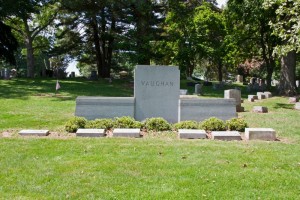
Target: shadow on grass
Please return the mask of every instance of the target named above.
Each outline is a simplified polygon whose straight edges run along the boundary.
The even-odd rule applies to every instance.
[[[58,92],[63,98],[60,100],[75,100],[77,96],[122,96],[133,96],[133,89],[132,85],[129,80],[115,80],[111,83],[105,80],[94,81],[90,81],[86,79],[80,78],[75,79],[64,79],[59,81],[61,87]],[[7,99],[18,99],[27,100],[31,96],[47,96],[55,93],[56,80],[48,78],[42,79],[31,79],[19,78],[6,81],[0,79],[0,98]]]
[[[294,107],[294,105],[292,104],[276,103],[276,106],[275,104],[274,108],[279,109],[281,108],[286,109],[293,109]]]

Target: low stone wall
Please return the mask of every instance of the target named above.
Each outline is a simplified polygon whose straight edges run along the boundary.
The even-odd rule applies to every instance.
[[[92,120],[98,118],[112,118],[116,117],[129,116],[134,117],[135,102],[135,98],[133,97],[87,97],[81,96],[76,98],[76,108],[75,115],[77,116],[84,117],[89,120]]]
[[[193,120],[198,121],[202,121],[211,117],[216,117],[223,120],[226,120],[237,117],[236,108],[236,100],[234,99],[227,99],[209,98],[205,99],[199,98],[180,98],[179,103],[179,120],[177,121]]]

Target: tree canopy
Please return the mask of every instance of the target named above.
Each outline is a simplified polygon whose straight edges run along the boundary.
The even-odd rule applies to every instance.
[[[218,8],[215,0],[99,0],[91,1],[69,0],[22,0],[8,1],[0,0],[0,59],[13,64],[18,68],[22,67],[20,63],[26,63],[26,77],[34,77],[54,68],[65,68],[70,60],[78,60],[78,67],[87,74],[96,69],[99,78],[108,78],[114,73],[124,70],[132,70],[134,65],[139,64],[179,65],[182,77],[192,77],[196,71],[208,79],[223,81],[228,75],[241,73],[245,76],[257,76],[266,79],[269,87],[273,78],[280,74],[280,93],[284,95],[292,95],[296,93],[295,82],[297,57],[300,50],[300,37],[299,0],[229,0],[226,7]],[[246,63],[259,63],[259,70],[244,67]]]

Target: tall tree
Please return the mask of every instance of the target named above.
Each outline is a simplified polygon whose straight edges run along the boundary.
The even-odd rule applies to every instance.
[[[226,34],[225,26],[225,22],[223,16],[221,12],[212,8],[214,8],[211,4],[205,3],[196,9],[196,13],[194,17],[194,22],[196,26],[196,33],[200,43],[197,44],[204,53],[203,54],[204,58],[210,60],[213,64],[217,66],[218,72],[218,79],[221,83],[223,76],[223,60],[226,54],[224,45],[224,41]]]
[[[46,0],[35,0],[33,1],[20,1],[25,5],[27,9],[20,9],[12,15],[8,16],[6,21],[8,25],[12,27],[15,33],[19,35],[19,38],[22,38],[22,42],[25,44],[27,57],[27,77],[34,77],[35,70],[34,65],[34,50],[35,48],[33,44],[37,36],[51,24],[54,20],[56,15],[56,11],[59,4]]]
[[[280,95],[294,96],[297,92],[295,83],[296,63],[296,52],[300,52],[300,17],[299,13],[300,9],[300,0],[266,0],[264,6],[266,9],[275,8],[277,16],[275,20],[269,21],[273,31],[273,34],[281,38],[281,43],[277,45],[274,50],[274,54],[281,56],[281,68],[279,90]]]
[[[264,65],[266,73],[266,78],[268,87],[272,86],[271,85],[271,81],[273,72],[276,64],[275,58],[272,53],[273,49],[276,45],[278,41],[276,37],[272,35],[272,31],[268,25],[269,21],[275,18],[275,14],[274,9],[264,9],[263,4],[264,0],[254,0],[250,1],[242,0],[229,0],[227,4],[227,8],[225,10],[228,26],[230,33],[233,37],[231,38],[238,47],[240,52],[240,56],[246,59],[258,58],[264,61]]]

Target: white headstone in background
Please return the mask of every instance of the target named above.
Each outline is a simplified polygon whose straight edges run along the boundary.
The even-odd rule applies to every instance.
[[[178,67],[168,66],[153,66],[139,65],[135,67],[134,84],[134,94],[136,102],[135,109],[135,118],[140,121],[153,117],[161,117],[165,119],[169,122],[178,122],[178,102],[180,91],[180,72]]]

